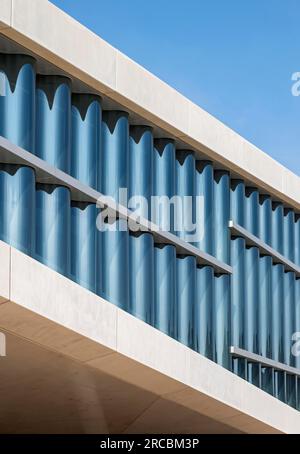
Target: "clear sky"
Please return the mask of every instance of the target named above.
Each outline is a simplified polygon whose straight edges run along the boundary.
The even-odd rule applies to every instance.
[[[300,71],[300,0],[92,0],[51,0],[57,5],[120,50],[162,79],[276,159],[300,175],[300,97],[291,96],[292,74]]]

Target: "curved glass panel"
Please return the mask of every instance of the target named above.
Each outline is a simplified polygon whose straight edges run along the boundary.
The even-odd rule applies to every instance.
[[[38,184],[36,191],[36,258],[44,264],[65,276],[69,276],[70,272],[70,237],[71,211],[70,192],[67,188],[60,186],[44,184]]]
[[[80,285],[94,292],[96,289],[96,222],[97,212],[95,204],[78,202],[72,202],[71,207],[71,278]]]
[[[259,238],[259,193],[256,188],[246,187],[245,194],[246,194],[245,205],[245,225],[246,229]]]
[[[273,203],[272,208],[273,209],[272,214],[272,247],[276,250],[282,254],[284,253],[283,249],[284,237],[283,231],[284,217],[284,209],[282,204],[280,203]]]
[[[33,255],[35,242],[35,173],[32,168],[11,164],[0,164],[0,239],[14,247],[29,255]]]
[[[35,134],[35,83],[36,79],[35,68],[35,60],[31,57],[25,55],[11,54],[0,54],[0,78],[2,82],[0,93],[0,135],[6,138],[13,143],[23,148],[28,151],[34,152]]]
[[[272,202],[270,196],[262,195],[259,199],[259,208],[260,212],[259,217],[259,235],[261,240],[267,244],[271,246],[272,244]]]
[[[284,256],[288,258],[290,261],[294,262],[295,258],[295,215],[292,209],[286,209],[284,213],[283,231],[284,233],[283,250]]]
[[[196,245],[199,249],[212,255],[214,254],[214,231],[215,227],[214,218],[214,183],[213,166],[211,162],[207,161],[196,161],[196,194],[199,198],[200,206],[197,211],[197,224],[200,230],[200,236],[199,241]]]
[[[245,285],[246,289],[245,310],[245,320],[244,324],[245,328],[245,349],[250,352],[258,353],[258,312],[259,292],[259,288],[257,284],[259,281],[259,250],[255,247],[245,249]],[[258,365],[250,363],[247,366],[247,378],[249,382],[258,386],[260,385],[259,369]]]
[[[243,227],[245,226],[245,185],[243,180],[239,180],[233,179],[235,180],[231,180],[231,189],[230,193],[231,197],[231,219],[237,224]]]
[[[162,228],[161,229],[174,233],[174,211],[172,206],[170,206],[170,201],[175,194],[176,188],[176,182],[175,171],[176,167],[175,160],[175,146],[174,141],[167,139],[159,139],[154,141],[154,170],[153,191],[155,196],[160,198],[155,206],[152,205],[152,221]]]
[[[259,301],[258,324],[259,322],[258,331],[258,351],[260,355],[267,358],[271,358],[271,343],[272,311],[271,313],[272,305],[272,257],[266,256],[260,257],[259,266]],[[273,385],[273,372],[271,368],[261,368],[261,384],[263,389],[271,394],[274,394]]]
[[[50,164],[65,172],[70,173],[71,141],[71,87],[70,80],[61,76],[43,76],[39,75],[37,79],[36,104],[36,155]]]
[[[230,182],[229,173],[225,171],[215,171],[214,178],[214,211],[215,227],[214,231],[215,235],[214,241],[216,258],[226,263],[229,263],[230,257],[230,240],[229,231],[230,209]]]
[[[98,233],[97,248],[97,293],[101,296],[122,309],[128,310],[129,306],[129,233],[127,229],[126,221],[122,220],[118,220],[109,225],[110,230],[106,230]]]
[[[176,196],[178,196],[175,212],[174,226],[176,235],[188,242],[193,243],[193,234],[195,234],[195,223],[196,219],[195,214],[195,197],[196,193],[195,180],[196,175],[195,160],[193,152],[185,151],[177,151],[176,156]]]
[[[195,336],[194,347],[196,351],[210,359],[213,359],[213,344],[212,321],[212,312],[214,297],[214,271],[212,267],[207,266],[203,267],[197,267],[196,272],[196,289],[195,304],[194,327],[194,332]]]
[[[296,216],[295,221],[295,262],[299,267],[300,265],[300,214]]]
[[[277,264],[272,266],[272,316],[271,339],[272,360],[284,363],[283,352],[283,329],[282,322],[284,315],[283,307],[284,295],[284,288],[283,284],[284,280],[284,266],[280,264]],[[274,380],[275,378],[275,396],[284,402],[284,373],[279,371],[275,371]]]
[[[177,340],[182,343],[191,348],[194,348],[194,325],[195,301],[196,297],[195,293],[196,289],[196,261],[195,257],[187,256],[178,256],[176,262],[177,273],[176,277],[177,285],[176,315],[177,325]]]
[[[176,285],[176,248],[171,245],[156,245],[154,250],[155,254],[155,301],[154,322],[154,326],[158,329],[172,337],[176,337],[175,320]]]
[[[228,369],[231,369],[231,364],[229,351],[230,343],[230,279],[228,275],[215,276],[215,294],[213,308],[213,323],[214,361],[220,365]]]
[[[132,314],[150,324],[153,324],[154,300],[154,242],[153,237],[150,233],[136,234],[130,233],[129,241],[130,249],[130,305],[129,310]]]
[[[231,246],[231,264],[233,268],[233,272],[231,282],[231,345],[237,347],[244,348],[244,333],[245,311],[245,302],[246,298],[245,287],[245,240],[241,238],[232,239]],[[245,360],[237,358],[233,360],[233,372],[242,377],[245,378]]]
[[[122,198],[119,193],[120,188],[128,189],[128,181],[129,131],[128,115],[126,112],[116,111],[104,111],[102,118],[102,143],[100,164],[101,170],[101,192],[106,195],[111,197],[117,202],[127,205],[127,201],[122,200]]]
[[[147,219],[151,219],[151,197],[153,193],[153,137],[151,128],[144,126],[130,126],[129,161],[129,196],[133,204],[128,207]]]

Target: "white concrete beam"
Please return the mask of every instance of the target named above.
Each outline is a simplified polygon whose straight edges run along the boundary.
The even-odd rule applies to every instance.
[[[10,299],[10,246],[0,240],[0,304]]]
[[[107,302],[68,279],[13,248],[11,248],[11,301],[15,302],[28,309],[59,324],[93,340],[108,348],[116,349],[116,337],[117,307]]]

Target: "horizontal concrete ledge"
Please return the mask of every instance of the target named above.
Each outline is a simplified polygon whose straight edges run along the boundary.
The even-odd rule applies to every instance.
[[[245,239],[246,245],[250,247],[257,247],[259,250],[261,255],[271,256],[275,264],[280,264],[284,265],[285,270],[295,272],[297,278],[300,278],[300,267],[286,258],[278,252],[241,226],[235,223],[231,220],[229,223],[230,232],[233,237],[240,237]]]
[[[160,130],[165,136],[175,138],[181,144],[215,161],[217,165],[231,170],[235,175],[245,179],[247,183],[258,187],[262,193],[270,193],[275,200],[280,200],[300,212],[300,178],[199,107],[86,28],[46,0],[5,0],[6,8],[0,10],[0,20],[9,25],[1,31],[2,34],[20,45],[25,49],[55,66],[57,70],[68,74],[73,78],[84,83],[89,91],[94,91],[108,96],[111,100]],[[7,14],[11,10],[11,17]]]
[[[238,347],[230,346],[230,352],[232,356],[247,359],[251,363],[258,363],[262,366],[272,368],[279,371],[282,371],[295,376],[300,377],[300,370],[298,369],[284,364],[267,358],[262,356],[245,350]]]
[[[138,218],[129,210],[124,206],[115,204],[102,194],[91,188],[83,184],[74,178],[49,164],[31,153],[13,144],[5,138],[0,136],[0,162],[5,163],[26,165],[34,168],[36,175],[36,179],[38,183],[44,183],[61,185],[70,189],[72,200],[77,201],[96,203],[100,206],[106,207],[117,214],[120,218],[128,219],[132,222],[136,221],[136,225],[140,231],[152,232],[156,243],[163,244],[170,244],[175,246],[178,254],[194,256],[198,264],[203,266],[205,265],[213,267],[216,274],[232,274],[232,267],[218,260],[214,257],[202,251],[169,232],[161,231],[158,226],[144,218]]]
[[[244,380],[152,327],[71,281],[31,258],[10,247],[11,262],[9,280],[11,302],[0,305],[0,330],[16,335],[45,348],[67,356],[138,387],[170,401],[179,403],[183,407],[208,416],[237,430],[249,433],[300,433],[300,413]],[[0,242],[0,250],[7,246]]]

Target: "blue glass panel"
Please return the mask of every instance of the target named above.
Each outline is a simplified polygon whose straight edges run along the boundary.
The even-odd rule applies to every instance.
[[[213,350],[212,327],[212,312],[214,297],[214,271],[212,267],[206,266],[204,267],[197,267],[196,272],[196,291],[195,308],[194,325],[195,339],[194,346],[195,350],[212,360],[213,358]]]
[[[283,351],[283,328],[282,324],[283,314],[284,288],[283,284],[284,278],[284,266],[280,264],[277,264],[272,267],[272,315],[271,338],[272,359],[278,362],[284,362]],[[275,370],[275,396],[284,402],[284,373]]]
[[[146,322],[151,324],[153,322],[154,302],[154,242],[153,237],[150,233],[136,234],[131,233],[129,238],[130,244],[130,305],[129,310],[132,314]]]
[[[245,285],[245,240],[241,238],[232,239],[231,246],[231,264],[233,268],[233,272],[231,282],[231,345],[242,348],[244,348],[244,330],[246,290]],[[245,361],[242,359],[233,359],[233,372],[244,378],[245,376]]]
[[[60,169],[65,172],[70,173],[71,149],[71,91],[70,80],[64,77],[58,76],[37,76],[36,107],[36,155],[50,164]]]
[[[295,306],[295,274],[292,272],[287,272],[284,276],[284,289],[283,312],[283,342],[284,340],[283,349],[283,359],[285,364],[293,366],[294,364],[294,358],[292,354],[292,336],[294,332],[294,322],[295,314],[294,310]]]
[[[177,209],[175,213],[175,233],[181,238],[188,242],[193,243],[190,236],[196,233],[194,228],[196,220],[195,211],[196,206],[195,203],[196,190],[195,181],[196,177],[195,158],[193,152],[184,150],[185,151],[177,151],[176,156],[176,194],[180,199],[180,204],[177,205]]]
[[[230,343],[230,279],[228,275],[223,275],[215,278],[215,294],[213,308],[213,331],[214,353],[214,361],[228,369],[231,368],[229,351]]]
[[[299,348],[298,346],[297,351],[298,355],[295,356],[295,367],[297,367],[300,371],[300,343],[299,345],[300,337],[300,279],[295,280],[295,315],[294,332],[299,334],[296,335],[298,340]],[[299,389],[299,394],[300,392],[300,387]]]
[[[299,267],[300,265],[300,215],[297,215],[295,219],[295,262]]]
[[[173,337],[176,337],[175,320],[176,286],[176,248],[171,245],[156,245],[155,250],[155,303],[154,326],[161,331]]]
[[[199,249],[213,255],[214,253],[214,230],[215,226],[214,221],[214,181],[213,166],[211,162],[207,161],[196,161],[196,196],[202,199],[201,205],[201,209],[197,211],[197,225],[200,226],[200,238],[197,245]]]
[[[282,254],[283,254],[283,240],[284,236],[283,232],[284,218],[284,212],[283,205],[280,203],[273,203],[272,208],[273,208],[272,217],[272,247],[276,250]]]
[[[152,220],[164,230],[174,232],[174,211],[172,206],[169,210],[170,205],[169,202],[175,194],[176,185],[175,168],[176,170],[175,161],[175,146],[174,141],[167,139],[159,139],[154,141],[154,175],[153,185],[154,196],[167,197],[168,199],[161,199],[161,202],[157,208],[152,214]]]
[[[195,257],[187,256],[178,256],[176,261],[177,275],[176,273],[177,293],[176,311],[177,331],[177,337],[178,341],[193,349],[194,347],[194,323],[196,280],[196,261]]]
[[[46,265],[52,268],[56,271],[64,275],[69,276],[70,272],[70,215],[71,210],[70,203],[70,192],[67,188],[60,186],[42,184],[38,184],[36,192],[36,258]]]
[[[128,115],[126,112],[118,111],[103,111],[102,132],[102,144],[100,164],[101,170],[101,192],[113,198],[118,202],[125,204],[125,202],[119,198],[119,189],[122,188],[128,189],[128,168],[129,132]]]
[[[293,375],[285,374],[286,388],[286,403],[291,406],[291,407],[296,408],[296,392],[297,378]]]
[[[225,171],[215,171],[214,178],[214,211],[215,227],[214,231],[215,235],[214,242],[216,258],[226,263],[229,263],[230,257],[230,237],[229,233],[230,207],[230,182],[229,173]]]
[[[35,237],[35,174],[32,168],[15,165],[5,164],[0,164],[0,239],[6,242],[16,248],[29,255],[33,255],[34,251]]]
[[[254,353],[258,353],[258,312],[259,292],[259,288],[257,284],[259,281],[259,252],[258,248],[253,247],[245,250],[245,285],[246,289],[245,310],[245,319],[244,323],[245,331],[245,349]],[[249,382],[258,386],[260,384],[259,371],[259,367],[253,363],[248,363],[247,377]]]
[[[101,136],[101,109],[100,98],[94,95],[84,94],[72,94],[72,142],[71,165],[71,172],[72,176],[88,186],[100,191],[100,158]]]
[[[125,220],[118,220],[110,225],[110,230],[106,230],[98,233],[97,246],[97,293],[101,296],[124,310],[128,310],[129,304],[129,234]]]
[[[296,405],[297,405],[296,407],[299,412],[300,410],[300,379],[298,376],[297,381],[297,401]]]
[[[272,302],[272,257],[266,256],[260,258],[259,269],[259,306],[258,319],[259,323],[258,330],[258,353],[264,357],[271,358],[271,342]],[[271,394],[273,394],[273,378],[272,369],[262,367],[261,371],[262,375],[261,378],[262,388]]]
[[[137,205],[134,204],[128,208],[135,210],[147,219],[151,219],[151,197],[153,193],[153,137],[151,128],[146,126],[131,126],[130,129],[129,164],[129,197],[131,198],[135,196],[143,197],[147,203],[140,206],[138,200],[136,200]]]
[[[260,292],[259,305],[259,326],[258,349],[259,353],[263,356],[271,358],[272,352],[271,348],[272,316],[272,257],[260,257],[260,277],[259,288]],[[272,241],[272,202],[270,197],[266,195],[261,195],[259,198],[259,236],[261,240],[267,244],[271,245]],[[261,380],[262,388],[271,394],[274,394],[274,373],[273,369],[261,367]]]
[[[245,225],[246,229],[250,231],[255,236],[259,237],[259,191],[255,188],[247,187],[245,193],[246,193],[245,206]]]
[[[297,279],[295,283],[295,319],[294,332],[299,334],[296,334],[296,339],[294,339],[293,345],[294,347],[293,352],[295,355],[295,367],[297,367],[297,369],[300,369],[300,347],[299,343],[300,339],[300,279]],[[300,412],[300,379],[299,376],[296,382],[296,407]],[[294,345],[296,341],[297,343],[298,344]]]
[[[284,215],[284,230],[283,228],[284,233],[283,252],[285,257],[286,257],[293,262],[294,262],[295,258],[294,253],[295,255],[295,216],[293,210],[289,209],[286,209]]]
[[[95,292],[96,288],[96,220],[97,212],[95,204],[88,203],[72,202],[71,207],[71,276],[77,283],[90,290]]]
[[[259,206],[260,210],[259,221],[259,236],[261,240],[269,245],[273,244],[272,243],[272,201],[270,197],[266,195],[262,195],[259,199]]]
[[[231,198],[231,218],[235,223],[244,227],[245,225],[245,185],[243,180],[231,180],[231,192],[230,190]]]

